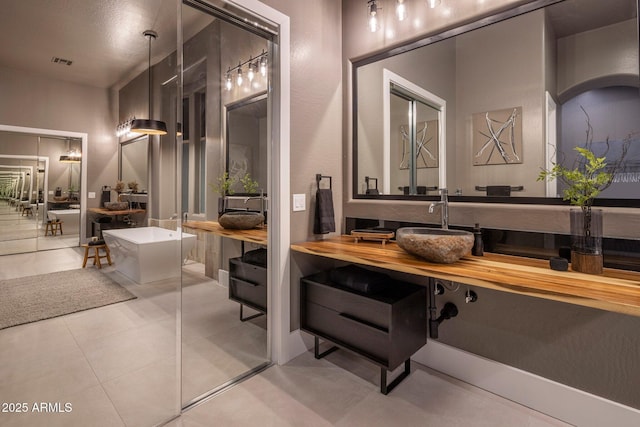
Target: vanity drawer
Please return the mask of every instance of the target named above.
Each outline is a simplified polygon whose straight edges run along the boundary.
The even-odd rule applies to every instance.
[[[311,280],[305,280],[306,293],[305,293],[307,301],[330,309],[336,312],[349,315],[375,325],[383,329],[388,329],[390,325],[391,307],[389,303],[364,296],[359,294],[334,287]]]
[[[229,273],[230,277],[234,277],[249,282],[266,286],[267,282],[267,269],[259,265],[244,262],[241,257],[229,259]]]
[[[363,320],[347,314],[337,312],[313,303],[307,303],[306,308],[305,328],[317,332],[322,336],[330,339],[337,344],[365,355],[380,364],[387,365],[389,361],[387,349],[391,343],[388,329],[382,329]]]
[[[229,277],[229,299],[230,299],[255,309],[266,313],[267,299],[267,289],[265,285],[258,284],[239,279],[234,277]]]
[[[233,300],[257,310],[266,313],[267,309],[267,269],[261,266],[245,262],[240,258],[233,258],[229,260],[229,299]]]

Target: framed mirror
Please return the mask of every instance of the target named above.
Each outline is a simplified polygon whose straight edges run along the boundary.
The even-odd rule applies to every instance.
[[[623,169],[618,171],[613,185],[599,196],[596,204],[606,206],[640,206],[640,126],[636,119],[640,114],[640,86],[637,0],[616,0],[609,2],[586,0],[565,0],[560,2],[540,1],[403,46],[353,63],[353,168],[352,185],[354,198],[413,199],[437,194],[417,188],[447,187],[455,201],[562,204],[562,186],[555,182],[537,181],[540,172],[559,162],[571,167],[576,146],[585,146],[587,129],[592,128],[591,141],[596,153],[601,156],[608,146],[612,164],[625,142],[630,142]],[[387,105],[374,100],[387,95],[383,82],[385,72],[399,76],[440,99],[446,108],[441,127],[439,179],[420,182],[420,166],[405,175],[403,185],[383,185],[385,174],[401,173],[403,165],[388,153],[402,153],[402,138],[396,138],[389,151],[380,141],[387,137],[380,118],[393,112],[395,103]],[[378,191],[370,191],[378,183]]]

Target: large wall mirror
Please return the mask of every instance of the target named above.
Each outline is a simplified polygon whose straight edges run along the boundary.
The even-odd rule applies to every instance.
[[[591,140],[593,151],[600,155],[609,147],[607,155],[612,163],[620,154],[625,140],[631,140],[622,171],[618,170],[614,184],[602,193],[596,203],[605,206],[637,206],[640,193],[640,92],[637,0],[576,0],[539,1],[463,27],[353,63],[353,198],[407,199],[438,194],[430,191],[445,186],[458,201],[481,201],[519,203],[562,203],[562,188],[559,183],[538,181],[539,172],[559,161],[570,167],[575,157],[575,148]],[[385,73],[396,75],[440,99],[441,103],[425,102],[436,114],[418,120],[411,144],[411,127],[407,119],[411,107],[406,96],[391,93],[391,103],[381,101],[391,92],[385,82]],[[397,109],[402,111],[402,119],[393,119]],[[391,116],[389,128],[385,130],[385,116]],[[440,149],[439,156],[434,155],[435,148]],[[439,106],[446,104],[446,114]],[[408,155],[411,162],[402,161]]]
[[[234,193],[246,193],[248,189],[252,193],[266,192],[267,184],[267,141],[268,137],[267,128],[267,93],[261,93],[247,99],[236,102],[227,106],[226,128],[227,134],[226,140],[227,152],[227,170],[233,182],[231,189]],[[244,188],[243,181],[253,180],[252,188]]]
[[[81,206],[82,168],[82,138],[55,134],[64,132],[42,130],[39,134],[37,129],[21,128],[12,128],[15,130],[0,130],[0,246],[0,255],[29,252],[78,246],[81,238],[82,211]],[[59,221],[63,233],[52,233],[50,221]]]
[[[135,192],[146,192],[148,189],[148,160],[149,140],[147,135],[121,143],[119,147],[119,179],[131,188],[131,183],[135,188]]]

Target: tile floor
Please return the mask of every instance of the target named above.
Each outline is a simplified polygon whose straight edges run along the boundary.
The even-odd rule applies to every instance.
[[[281,366],[274,366],[203,403],[187,411],[178,419],[167,425],[173,427],[237,426],[254,426],[259,419],[259,426],[303,426],[307,427],[324,426],[431,426],[476,427],[537,427],[568,426],[566,424],[431,370],[416,363],[412,364],[412,374],[386,397],[379,393],[377,382],[379,371],[374,365],[340,351],[316,361],[310,351]]]
[[[161,424],[177,411],[178,375],[175,362],[178,351],[175,340],[177,293],[175,283],[156,283],[152,286],[132,286],[139,299],[0,331],[0,402],[71,402],[74,410],[69,413],[40,413],[12,414],[0,412],[0,426],[149,426]],[[182,416],[167,423],[169,427],[230,426],[373,426],[379,425],[428,426],[565,426],[560,422],[413,363],[413,373],[388,396],[380,395],[377,384],[379,372],[374,365],[340,351],[316,361],[311,353],[305,353],[284,366],[273,366],[185,412]],[[191,305],[191,310],[183,310],[183,391],[186,401],[221,381],[261,362],[265,332],[264,324],[245,322],[245,331],[233,321],[238,315],[237,303],[212,307],[209,298],[218,294],[226,296],[226,290],[201,275],[202,265],[186,265],[184,272],[183,308]],[[43,273],[78,268],[82,256],[77,248],[0,257],[0,279]],[[233,346],[215,346],[222,340]]]
[[[64,235],[44,236],[45,230],[42,220],[43,212],[41,206],[39,212],[31,216],[22,215],[22,213],[14,207],[10,206],[6,200],[0,200],[0,255],[20,253],[25,253],[37,250],[46,250],[78,246],[79,240],[79,230],[73,230],[68,228],[64,228]]]

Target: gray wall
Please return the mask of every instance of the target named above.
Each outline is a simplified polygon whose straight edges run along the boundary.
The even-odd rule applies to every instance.
[[[640,364],[638,334],[640,318],[522,296],[518,296],[476,288],[480,299],[476,304],[464,305],[463,292],[448,293],[437,301],[440,307],[447,299],[455,302],[461,310],[459,316],[443,325],[440,331],[440,341],[453,346],[640,409],[640,394],[637,388],[637,380],[640,376]],[[567,233],[569,223],[566,207],[505,205],[493,206],[481,204],[453,203],[450,208],[451,224],[472,226],[475,221],[486,227]],[[481,13],[479,7],[458,4],[451,17],[436,28],[414,30],[402,29],[395,39],[386,39],[383,31],[373,34],[367,33],[363,6],[360,2],[343,1],[343,81],[348,82],[350,78],[349,62],[406,40],[428,34]],[[377,202],[352,200],[350,196],[350,164],[347,160],[351,149],[350,120],[350,88],[345,84],[343,124],[344,131],[343,142],[345,185],[343,189],[343,212],[345,216],[369,217],[420,222],[437,222],[437,217],[429,218],[425,202]],[[607,208],[605,216],[605,234],[614,237],[640,238],[640,209]],[[320,262],[298,255],[293,256],[306,271],[328,267]],[[507,2],[502,4],[518,4],[527,2]],[[540,89],[541,103],[543,94]]]

